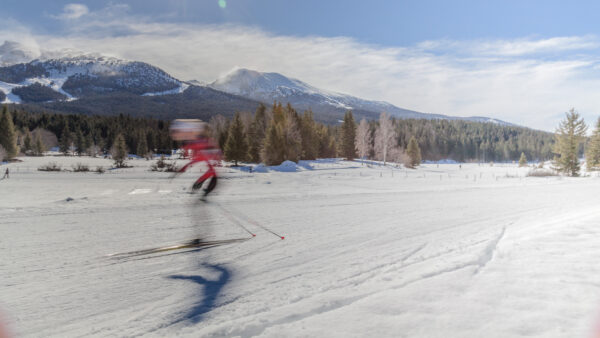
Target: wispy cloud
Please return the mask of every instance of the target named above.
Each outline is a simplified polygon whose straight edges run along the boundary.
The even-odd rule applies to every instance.
[[[42,49],[75,49],[143,61],[159,66],[176,77],[185,80],[196,79],[210,82],[237,66],[264,71],[279,72],[322,88],[371,99],[388,101],[398,106],[419,111],[463,116],[480,115],[494,117],[536,128],[552,130],[560,118],[558,114],[574,106],[591,122],[600,111],[600,103],[595,98],[600,89],[599,63],[600,40],[594,36],[583,36],[502,40],[456,41],[427,41],[411,46],[388,47],[366,44],[348,37],[298,37],[273,35],[258,28],[229,25],[201,25],[157,22],[149,18],[130,15],[127,6],[114,4],[100,11],[88,11],[77,19],[65,20],[69,33],[61,36],[30,35],[28,41],[36,40]],[[10,36],[11,30],[0,31],[0,38]]]
[[[54,18],[64,20],[71,20],[80,18],[85,15],[89,13],[89,10],[87,6],[82,4],[71,3],[64,6],[63,12],[57,15],[53,15]]]
[[[455,54],[471,55],[496,56],[504,57],[513,56],[530,56],[536,54],[555,54],[567,52],[598,49],[600,46],[600,42],[595,36],[590,35],[586,36],[557,37],[549,38],[524,38],[509,40],[486,40],[464,41],[445,40],[429,41],[420,42],[416,47],[423,51],[438,53],[449,52]]]

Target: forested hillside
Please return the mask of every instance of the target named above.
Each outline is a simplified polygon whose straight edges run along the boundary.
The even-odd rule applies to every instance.
[[[270,107],[259,105],[255,113],[244,112],[236,113],[236,123],[231,123],[232,119],[221,114],[213,115],[208,121],[209,134],[216,139],[228,159],[236,161],[264,162],[268,164],[277,164],[283,161],[332,157],[360,157],[391,162],[403,162],[410,138],[416,138],[423,160],[451,159],[462,162],[516,161],[523,152],[529,160],[547,160],[552,158],[553,134],[526,128],[478,122],[413,119],[394,119],[383,115],[379,120],[362,121],[359,127],[350,113],[350,120],[342,125],[327,125],[315,121],[314,115],[310,110],[300,113],[291,106],[278,103]],[[124,135],[129,152],[142,156],[152,152],[168,153],[178,145],[170,139],[168,129],[170,121],[144,117],[133,117],[122,114],[114,116],[71,114],[39,113],[26,110],[28,106],[13,106],[10,110],[21,152],[25,152],[24,141],[28,134],[44,131],[44,143],[58,143],[65,152],[72,147],[79,153],[104,153],[110,150],[115,137],[119,134]],[[386,141],[381,139],[382,123],[390,131]],[[349,148],[356,147],[357,153],[348,152]],[[58,144],[44,144],[47,149]],[[353,140],[348,141],[348,135],[352,135]],[[56,136],[48,138],[48,133]]]

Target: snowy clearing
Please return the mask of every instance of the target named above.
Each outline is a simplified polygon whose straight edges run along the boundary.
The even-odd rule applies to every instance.
[[[105,173],[37,172],[37,167],[53,161],[68,169],[79,161],[91,167],[111,165],[110,160],[72,157],[42,157],[0,166],[0,174],[10,167],[10,178],[0,181],[0,311],[9,329],[18,337],[125,336],[253,337],[591,337],[600,318],[600,247],[598,243],[600,212],[598,197],[600,178],[524,177],[529,169],[512,165],[428,164],[414,170],[362,165],[358,162],[323,160],[272,170],[262,167],[259,173],[220,167],[221,180],[206,205],[188,192],[199,171],[187,173],[170,182],[168,174],[147,171],[152,161],[132,160],[133,168],[109,170]],[[181,242],[209,231],[216,240],[248,236],[237,222],[258,235],[245,242],[202,250],[180,251],[116,260],[105,255]],[[260,228],[256,223],[287,237],[284,241]]]

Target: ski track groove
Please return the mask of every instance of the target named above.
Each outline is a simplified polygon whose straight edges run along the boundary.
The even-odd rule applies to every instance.
[[[434,271],[423,273],[418,277],[403,282],[399,284],[383,288],[357,296],[345,298],[333,301],[333,304],[323,305],[311,310],[303,312],[299,314],[294,314],[260,325],[251,324],[243,329],[224,332],[222,329],[217,332],[212,332],[218,335],[249,337],[259,335],[269,328],[274,326],[292,323],[298,321],[317,315],[336,310],[349,305],[366,298],[390,290],[399,289],[426,280],[471,267],[475,267],[477,271],[488,264],[491,260],[498,244],[503,237],[507,226],[503,226],[501,233],[491,240],[488,240],[489,244],[484,249],[476,258],[445,268]],[[429,260],[445,256],[450,253],[461,251],[470,246],[475,246],[480,244],[485,241],[479,241],[466,246],[460,246],[432,256],[394,268],[391,268],[389,264],[381,264],[381,268],[390,267],[389,271],[401,272],[404,268],[417,264],[423,263]],[[342,280],[337,280],[335,284],[325,288],[321,288],[319,294],[316,294],[301,298],[286,305],[291,305],[321,297],[324,293],[346,287],[352,285],[359,285],[373,277],[363,278],[358,284],[354,282],[342,284],[336,283]],[[420,251],[428,245],[424,244],[412,250],[400,259],[401,263],[416,255]],[[237,319],[249,318],[259,314],[274,311],[274,309],[265,309],[267,310],[252,313],[235,318]],[[296,276],[289,276],[280,280],[281,281],[298,277]],[[344,280],[352,279],[351,276]],[[260,293],[260,289],[255,291]],[[240,297],[241,300],[246,297]]]
[[[490,242],[483,253],[479,260],[479,265],[474,274],[477,274],[485,268],[487,264],[491,262],[495,255],[497,251],[499,243],[503,238],[505,234],[506,230],[506,226],[503,227],[501,233],[497,237],[497,238]]]

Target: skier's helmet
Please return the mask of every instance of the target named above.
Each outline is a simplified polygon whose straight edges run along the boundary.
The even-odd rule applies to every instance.
[[[170,134],[173,140],[180,141],[187,141],[197,139],[205,129],[206,123],[198,119],[176,119],[171,123],[170,130]]]

